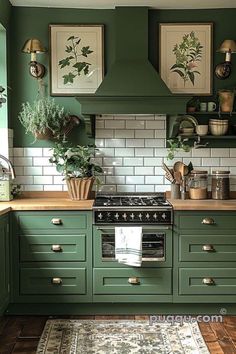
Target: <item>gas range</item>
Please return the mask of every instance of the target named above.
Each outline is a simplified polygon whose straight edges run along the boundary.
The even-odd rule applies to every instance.
[[[136,194],[124,193],[120,194],[97,194],[93,208],[94,212],[94,223],[97,224],[159,224],[172,224],[172,206],[165,198],[165,193],[146,193],[144,194],[140,193]]]

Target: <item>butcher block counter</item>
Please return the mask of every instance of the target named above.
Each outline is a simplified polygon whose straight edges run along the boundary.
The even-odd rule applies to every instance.
[[[9,202],[0,202],[0,216],[10,211],[50,210],[91,210],[95,199],[91,199],[82,201],[77,201],[71,200],[68,196],[67,192],[26,192],[19,198],[17,198]],[[236,199],[234,194],[235,199],[223,200],[214,200],[210,199],[202,200],[193,200],[187,199],[185,200],[168,198],[167,194],[168,201],[172,204],[174,210],[216,210],[220,211],[229,210],[236,210]]]
[[[45,210],[92,210],[93,202],[94,204],[94,199],[85,200],[81,201],[77,201],[71,200],[68,196],[67,192],[34,192],[30,193],[26,193],[21,197],[13,200],[9,202],[0,202],[0,216],[10,211],[16,211]]]

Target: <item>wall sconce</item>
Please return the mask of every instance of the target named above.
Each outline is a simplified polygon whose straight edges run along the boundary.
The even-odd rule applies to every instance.
[[[42,53],[46,52],[46,50],[38,39],[28,39],[25,43],[22,49],[22,52],[26,53],[31,54],[31,60],[29,64],[29,69],[30,75],[31,75],[35,78],[42,78],[45,74],[45,70],[46,72],[45,66],[41,64],[36,61],[36,54],[38,53]]]
[[[215,73],[216,77],[223,80],[229,77],[231,73],[231,53],[236,53],[236,42],[233,40],[224,40],[221,45],[217,51],[217,52],[224,53],[225,53],[225,62],[218,64],[215,69]]]

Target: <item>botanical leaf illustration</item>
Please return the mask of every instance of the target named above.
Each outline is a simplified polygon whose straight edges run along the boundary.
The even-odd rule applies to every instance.
[[[85,76],[89,74],[89,68],[91,64],[91,63],[79,60],[79,57],[88,57],[94,51],[90,49],[90,46],[83,46],[83,47],[79,49],[80,41],[81,43],[81,38],[74,36],[70,36],[66,41],[71,43],[65,45],[65,52],[70,54],[70,56],[68,56],[62,59],[58,62],[60,69],[64,69],[66,67],[70,67],[71,71],[68,73],[63,75],[62,77],[64,80],[64,85],[73,83],[75,78],[81,76],[82,72]]]
[[[195,31],[191,31],[190,33],[186,34],[182,37],[182,42],[175,45],[172,51],[176,58],[176,62],[170,67],[171,73],[176,73],[184,80],[184,87],[187,81],[190,81],[194,87],[195,79],[195,74],[201,75],[201,73],[195,69],[198,65],[198,64],[202,59],[202,51],[203,47],[198,39],[195,35]]]

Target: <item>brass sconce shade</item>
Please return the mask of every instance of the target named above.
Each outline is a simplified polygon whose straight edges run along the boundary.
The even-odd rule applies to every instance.
[[[45,73],[45,69],[44,65],[41,64],[36,61],[36,54],[38,53],[42,53],[46,52],[46,50],[43,46],[41,42],[37,39],[28,39],[25,43],[22,49],[22,52],[26,53],[31,54],[31,59],[30,64],[29,71],[32,76],[36,78],[41,78],[43,77]]]
[[[236,42],[233,40],[226,39],[228,40],[224,40],[217,51],[217,52],[224,53],[225,53],[225,62],[218,64],[215,69],[215,75],[220,79],[225,79],[229,77],[231,73],[231,53],[236,53]]]

